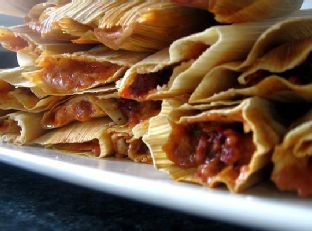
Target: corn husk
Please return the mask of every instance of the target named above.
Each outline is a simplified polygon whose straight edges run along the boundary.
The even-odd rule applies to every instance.
[[[278,146],[276,148],[272,158],[274,166],[272,175],[272,179],[280,190],[285,191],[296,191],[299,195],[303,197],[311,195],[312,191],[311,184],[311,179],[310,175],[311,173],[310,162],[312,147],[311,142],[312,138],[311,134],[312,130],[312,115],[311,111],[305,115],[301,118],[294,122],[288,132],[285,136],[283,142]]]
[[[112,121],[108,118],[100,118],[81,123],[77,122],[59,129],[55,129],[33,141],[34,144],[38,144],[46,147],[50,147],[60,149],[65,152],[68,152],[94,156],[93,152],[86,150],[83,151],[79,150],[73,150],[76,144],[82,144],[87,143],[94,140],[98,141],[100,150],[98,157],[103,157],[107,156],[111,154],[113,149],[111,141],[108,135],[107,130],[111,125]]]
[[[33,68],[27,68],[19,67],[17,68],[9,69],[0,71],[0,86],[1,94],[0,109],[5,110],[16,110],[36,113],[44,111],[49,109],[59,101],[63,99],[63,97],[55,96],[50,96],[40,99],[29,90],[31,84],[21,76],[22,72]]]
[[[11,51],[17,52],[18,58],[18,62],[20,66],[30,66],[36,64],[36,59],[44,52],[48,54],[60,54],[64,53],[81,51],[86,50],[91,48],[90,45],[78,45],[70,43],[58,43],[57,41],[45,39],[41,38],[39,34],[31,30],[25,25],[17,26],[6,28],[0,27],[0,42],[3,47]]]
[[[207,74],[193,93],[190,98],[190,102],[197,103],[211,102],[217,100],[225,100],[253,96],[258,96],[283,101],[311,100],[310,88],[310,84],[304,85],[296,85],[282,78],[282,73],[295,67],[303,63],[309,54],[311,49],[311,17],[303,17],[301,18],[289,19],[275,25],[266,31],[258,40],[250,52],[246,60],[242,62],[229,63],[216,67]],[[267,74],[264,79],[255,85],[251,86],[246,86],[246,76],[260,70],[273,74]]]
[[[111,84],[120,78],[130,66],[148,55],[145,53],[139,53],[123,51],[117,51],[117,52],[106,49],[108,48],[99,47],[86,52],[78,52],[70,54],[48,55],[43,54],[40,58],[38,65],[41,69],[31,72],[23,73],[24,77],[33,84],[35,94],[41,97],[48,95],[71,95],[77,93],[85,92],[90,89],[101,86]],[[47,81],[43,81],[46,75],[53,82],[58,81],[61,83],[54,86],[50,85]],[[98,68],[102,68],[100,72],[96,73],[95,64]],[[74,75],[79,76],[79,83],[78,79],[73,77]],[[69,85],[72,83],[66,81],[74,81],[73,85]],[[86,64],[91,67],[86,68]],[[83,85],[80,82],[84,80]],[[88,84],[84,85],[87,80]]]
[[[179,6],[168,1],[144,1],[140,0],[132,1],[89,1],[76,0],[60,7],[43,5],[35,6],[29,16],[31,23],[28,23],[32,29],[40,32],[42,37],[63,40],[71,40],[76,43],[96,43],[100,42],[113,49],[122,49],[134,51],[152,51],[159,50],[167,46],[173,41],[179,38],[203,29],[213,21],[209,13],[199,10]],[[176,33],[171,33],[173,29]]]
[[[270,21],[232,25],[228,26],[218,26],[212,27],[204,31],[181,39],[176,41],[170,46],[169,51],[165,49],[141,61],[128,70],[125,76],[122,80],[119,86],[119,93],[122,97],[131,98],[138,100],[153,99],[161,99],[183,94],[191,94],[206,74],[213,68],[224,63],[241,60],[246,58],[250,50],[260,35],[264,31],[277,21],[283,19],[276,19],[276,21]],[[169,79],[169,82],[160,86],[156,86],[151,90],[139,97],[132,96],[128,94],[132,87],[140,77],[148,75],[154,76],[165,69],[169,69],[173,71]]]
[[[1,122],[0,131],[0,141],[5,142],[12,143],[21,145],[22,144],[29,144],[33,140],[41,135],[43,135],[45,131],[40,127],[40,121],[42,114],[38,114],[21,112],[14,113],[8,114],[0,118],[0,124]]]
[[[257,21],[268,18],[273,18],[286,15],[296,10],[300,9],[300,8],[304,0],[278,0],[274,1],[266,0],[238,0],[234,1],[228,0],[222,0],[212,1],[208,0],[192,1],[176,0],[172,0],[172,2],[184,5],[206,9],[214,14],[217,21],[227,23],[235,23],[242,22]]]
[[[149,145],[155,166],[159,169],[168,172],[175,180],[192,182],[202,184],[210,187],[214,187],[222,183],[226,185],[231,191],[238,192],[243,190],[261,180],[261,170],[269,163],[272,151],[275,145],[279,143],[281,137],[285,130],[284,127],[273,118],[274,112],[274,108],[272,104],[260,98],[251,98],[243,101],[239,104],[225,102],[224,109],[221,102],[209,105],[189,106],[179,106],[179,102],[172,104],[164,101],[162,112],[157,116],[151,119],[148,133],[143,137],[144,142]],[[233,179],[231,172],[233,166],[227,166],[207,182],[202,182],[195,174],[197,168],[182,168],[176,165],[171,161],[168,158],[162,147],[168,142],[169,135],[173,131],[170,123],[187,124],[198,123],[196,122],[209,121],[232,123],[230,122],[238,122],[242,123],[245,133],[251,133],[254,144],[256,148],[253,154],[250,162],[246,168],[241,168],[238,177]]]

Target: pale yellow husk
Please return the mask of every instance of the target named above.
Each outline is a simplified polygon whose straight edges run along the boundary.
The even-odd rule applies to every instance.
[[[5,126],[0,128],[0,141],[5,142],[12,143],[21,145],[22,144],[29,144],[33,140],[41,135],[43,135],[45,131],[41,128],[40,124],[40,120],[43,114],[39,114],[20,112],[8,114],[0,118],[0,123]],[[10,126],[6,126],[7,123]]]
[[[253,23],[238,24],[227,26],[218,26],[212,27],[202,32],[177,40],[170,46],[169,51],[165,49],[138,63],[128,70],[121,82],[119,86],[119,92],[121,96],[128,97],[125,92],[129,89],[136,79],[140,78],[140,74],[147,74],[156,73],[166,68],[173,68],[177,69],[170,78],[169,83],[163,86],[159,86],[140,98],[142,99],[158,99],[171,97],[176,95],[192,93],[206,74],[210,72],[215,67],[230,62],[238,61],[247,59],[246,64],[254,61],[259,52],[257,49],[249,58],[247,56],[254,45],[258,38],[262,41],[267,39],[261,34],[275,23],[285,20],[285,18],[279,18],[277,19]],[[176,65],[188,59],[188,62],[182,63],[180,67]],[[257,48],[265,46],[258,42]],[[297,17],[296,14],[291,17]]]
[[[298,182],[309,184],[304,187],[311,189],[308,178],[310,174],[310,167],[309,162],[311,157],[312,149],[311,140],[312,142],[312,111],[309,111],[306,115],[294,122],[288,132],[285,136],[283,142],[278,146],[275,149],[272,159],[274,166],[272,174],[272,180],[276,182],[277,186],[280,190],[289,191],[296,191],[301,194],[300,190],[303,190],[299,187],[300,183]],[[287,187],[278,184],[278,180],[285,169],[295,166],[295,169],[288,169],[288,172],[291,176],[291,171],[301,169],[297,172],[292,175],[299,177],[301,179],[294,179],[296,178],[289,179],[290,185]],[[307,196],[305,193],[301,196]],[[307,193],[311,194],[311,191]]]
[[[95,43],[100,42],[109,47],[116,50],[121,49],[136,51],[152,51],[159,50],[167,46],[173,41],[181,37],[199,30],[204,22],[209,19],[213,21],[208,13],[191,8],[181,7],[168,1],[157,0],[151,1],[135,0],[137,1],[104,1],[76,0],[60,7],[51,6],[47,7],[40,6],[34,7],[33,12],[30,16],[32,20],[31,28],[36,29],[45,38],[51,38],[65,40],[72,40],[76,43]],[[175,33],[171,32],[175,29]],[[102,33],[106,33],[104,37]],[[116,31],[118,33],[111,33]]]
[[[0,88],[5,87],[14,88],[7,92],[2,92],[1,95],[2,100],[0,102],[0,109],[5,110],[16,110],[35,113],[44,111],[49,109],[59,101],[63,99],[63,97],[55,96],[50,96],[43,98],[39,98],[32,93],[28,88],[32,86],[32,84],[21,76],[24,71],[34,69],[30,67],[29,68],[23,67],[17,67],[17,68],[2,70],[0,72],[0,83],[1,87]]]
[[[277,0],[273,1],[269,0],[238,0],[234,1],[230,0],[220,0],[212,1],[206,0],[206,6],[210,12],[214,14],[217,21],[222,22],[229,23],[233,23],[253,21],[258,21],[264,19],[277,17],[289,14],[293,11],[300,9],[300,8],[304,0]]]
[[[175,180],[182,181],[187,181],[202,184],[210,187],[214,187],[223,182],[231,191],[238,192],[243,190],[261,180],[261,169],[269,163],[271,157],[271,153],[275,145],[279,143],[281,136],[285,131],[283,126],[273,119],[274,109],[272,104],[265,100],[258,98],[251,98],[243,101],[239,104],[225,102],[225,108],[222,108],[222,102],[209,105],[189,106],[191,105],[179,107],[179,104],[173,105],[164,100],[162,112],[158,116],[154,117],[150,120],[150,124],[148,132],[144,137],[144,142],[148,144],[156,167],[169,173]],[[162,148],[167,141],[172,129],[170,125],[171,122],[186,124],[199,122],[203,121],[234,122],[242,122],[245,133],[252,133],[252,138],[256,148],[251,160],[246,171],[240,171],[239,177],[234,180],[226,174],[231,170],[230,166],[223,170],[208,183],[201,182],[199,178],[195,176],[196,169],[192,168],[188,169],[180,168],[167,158],[166,154]]]
[[[306,100],[311,101],[310,84],[304,85],[294,85],[277,74],[293,68],[305,61],[311,50],[312,42],[311,38],[312,26],[312,17],[299,18],[290,19],[277,24],[266,31],[257,41],[245,61],[221,65],[211,70],[204,78],[192,94],[190,98],[190,103],[200,103],[209,102],[217,100],[224,100],[252,96],[258,96],[285,101]],[[249,87],[244,87],[246,76],[259,70],[265,70],[275,74],[269,75],[257,84]]]
[[[46,134],[33,141],[34,144],[38,144],[42,145],[46,147],[52,147],[58,144],[67,144],[69,145],[75,143],[82,143],[88,142],[94,140],[98,140],[100,148],[100,153],[99,157],[104,157],[112,154],[113,148],[110,138],[106,130],[112,125],[112,121],[108,118],[99,118],[93,120],[81,123],[77,122],[67,126],[57,129],[53,130]],[[87,152],[79,153],[80,154],[93,155]],[[70,152],[66,149],[62,151]]]

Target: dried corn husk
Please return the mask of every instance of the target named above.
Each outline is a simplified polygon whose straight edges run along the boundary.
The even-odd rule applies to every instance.
[[[129,69],[119,85],[119,93],[122,97],[131,98],[138,100],[153,99],[161,99],[183,94],[191,94],[205,75],[214,67],[228,62],[241,60],[246,58],[250,50],[262,32],[272,25],[275,22],[283,19],[276,19],[276,21],[270,21],[232,25],[228,26],[218,26],[212,27],[202,32],[177,40],[170,46],[169,50],[165,49],[141,61]],[[163,71],[168,69],[172,72],[168,82],[159,86],[155,86],[150,90],[137,97],[128,93],[137,85],[144,85],[143,83],[139,84],[141,77],[145,77],[147,82],[149,76],[160,79]]]
[[[194,1],[186,0],[171,0],[172,2],[184,5],[206,9],[214,14],[217,21],[222,22],[229,23],[233,23],[253,21],[257,21],[263,19],[269,18],[273,18],[289,14],[293,11],[300,9],[300,8],[304,0],[278,0],[274,1],[266,0],[238,0],[234,1],[230,0],[200,0]]]
[[[19,67],[17,68],[9,69],[0,71],[0,92],[1,98],[0,105],[0,109],[5,110],[16,110],[35,113],[44,111],[50,108],[59,101],[63,99],[63,97],[55,96],[49,96],[41,99],[34,95],[28,88],[32,85],[21,76],[22,72],[33,68],[29,68],[23,67],[24,68]]]
[[[53,5],[39,5],[34,8],[29,16],[30,20],[29,24],[32,29],[41,33],[42,37],[63,40],[72,40],[76,43],[96,43],[100,42],[113,49],[122,49],[134,51],[152,51],[159,50],[167,46],[173,41],[183,36],[199,31],[214,22],[211,18],[210,14],[204,11],[179,6],[168,1],[157,0],[153,1],[145,1],[141,0],[131,1],[107,1],[76,0],[57,8]],[[173,29],[175,33],[172,33]]]
[[[77,122],[59,129],[55,129],[33,141],[34,144],[38,144],[42,145],[46,147],[50,147],[63,150],[63,151],[89,155],[100,157],[104,157],[110,155],[113,149],[111,141],[108,135],[107,130],[111,125],[112,121],[108,118],[100,118],[81,123]],[[98,142],[98,146],[94,147],[100,149],[98,153],[92,153],[94,146],[93,146],[88,150],[90,142],[94,142]]]
[[[0,141],[17,144],[29,144],[33,140],[41,135],[43,135],[45,131],[40,127],[40,121],[42,114],[38,114],[21,112],[14,113],[8,114],[0,118]]]
[[[311,184],[311,169],[310,162],[312,147],[311,143],[312,139],[312,112],[310,111],[304,116],[298,120],[294,122],[288,132],[285,136],[283,141],[280,145],[276,147],[272,158],[274,166],[272,175],[272,179],[280,190],[287,191],[297,191],[298,195],[303,197],[311,195],[312,191]]]
[[[312,22],[311,17],[305,17],[286,20],[268,29],[258,40],[249,54],[246,60],[242,62],[229,63],[216,67],[207,74],[193,93],[190,98],[190,102],[197,103],[211,102],[217,100],[225,100],[251,96],[259,96],[282,101],[286,101],[311,100],[311,96],[310,92],[311,84],[306,84],[302,85],[294,84],[282,77],[284,72],[292,69],[304,62],[310,53],[312,44],[311,36],[312,28]],[[246,85],[246,77],[258,71],[267,71],[266,76],[263,76],[263,80],[254,85],[250,86]]]
[[[162,112],[158,116],[151,118],[148,133],[144,136],[143,140],[150,148],[155,166],[159,169],[168,172],[175,180],[192,182],[214,187],[223,182],[232,191],[237,192],[245,189],[260,180],[262,168],[267,165],[270,160],[271,153],[275,145],[279,143],[281,137],[285,129],[273,117],[274,106],[267,101],[259,98],[251,98],[243,101],[238,105],[232,102],[226,102],[223,108],[222,102],[205,105],[193,106],[179,106],[180,102],[175,102],[171,104],[164,100]],[[238,177],[233,179],[231,172],[234,166],[227,166],[215,176],[210,178],[208,182],[202,182],[200,178],[195,175],[197,168],[181,168],[168,159],[167,155],[163,150],[163,146],[167,143],[172,130],[171,123],[184,124],[192,124],[204,121],[230,123],[237,122],[242,123],[245,133],[252,134],[252,139],[255,146],[255,150],[252,156],[250,163],[246,166],[241,168]]]

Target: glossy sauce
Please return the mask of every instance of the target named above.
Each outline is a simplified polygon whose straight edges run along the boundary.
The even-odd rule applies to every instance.
[[[273,180],[276,184],[279,189],[284,190],[293,190],[297,191],[298,195],[301,197],[306,197],[310,195],[312,195],[312,168],[311,159],[307,158],[296,158],[293,163],[283,167],[280,171],[276,172],[274,172],[272,178]]]
[[[174,124],[172,132],[167,142],[163,147],[169,159],[182,168],[197,168],[196,175],[200,177],[205,182],[209,181],[210,178],[216,175],[227,166],[232,166],[239,172],[241,167],[249,164],[252,155],[255,150],[255,147],[252,140],[252,134],[244,134],[240,124],[235,124],[227,125],[223,124],[199,123],[200,124],[184,125],[180,125]],[[238,176],[238,174],[234,174],[234,178]]]
[[[132,127],[147,119],[151,118],[151,117],[156,115],[160,112],[161,106],[161,102],[159,101],[154,101],[138,102],[133,100],[125,99],[118,99],[118,106],[124,116],[128,118],[128,126]]]
[[[59,93],[68,93],[75,92],[93,87],[105,82],[108,78],[113,76],[120,67],[116,65],[108,63],[86,62],[74,60],[69,60],[61,59],[45,60],[43,71],[43,82],[50,88]]]
[[[93,118],[95,111],[91,102],[83,100],[82,101],[74,102],[57,107],[57,109],[51,115],[49,111],[43,116],[42,123],[44,127],[49,128],[54,128],[61,127],[71,122],[76,121],[80,121],[82,122],[87,121]]]

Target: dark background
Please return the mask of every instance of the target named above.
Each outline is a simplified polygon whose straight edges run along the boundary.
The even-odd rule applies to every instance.
[[[10,231],[13,230],[33,231],[40,230],[153,230],[191,230],[232,231],[237,230],[250,231],[253,229],[247,229],[227,224],[213,220],[209,220],[185,214],[132,201],[115,196],[73,185],[59,181],[14,167],[0,163],[0,230]],[[11,67],[17,66],[15,53],[0,52],[0,68]]]

